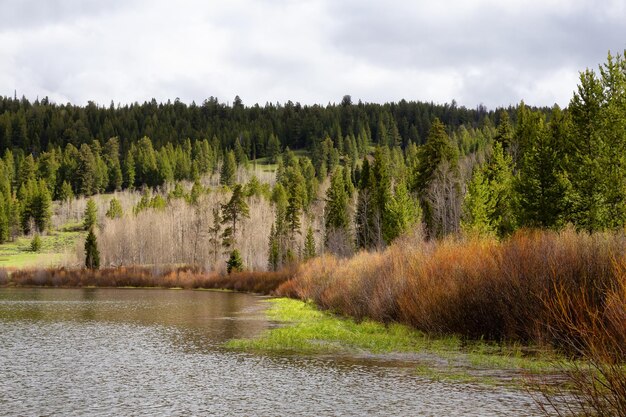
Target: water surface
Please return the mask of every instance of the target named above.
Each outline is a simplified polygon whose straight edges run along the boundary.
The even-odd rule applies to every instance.
[[[61,416],[96,415],[147,415],[328,416],[332,415],[351,416],[371,415],[388,416],[524,416],[537,414],[532,400],[525,392],[470,384],[437,382],[419,376],[412,362],[376,360],[356,357],[256,355],[229,351],[221,346],[230,338],[253,337],[271,325],[264,319],[262,298],[245,294],[199,291],[124,289],[0,289],[0,414]]]

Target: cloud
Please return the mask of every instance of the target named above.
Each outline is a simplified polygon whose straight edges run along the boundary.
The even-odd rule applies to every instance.
[[[170,1],[162,0],[103,1],[53,0],[42,2],[31,0],[5,0],[0,3],[3,24],[0,28],[0,94],[12,95],[14,90],[29,97],[47,96],[56,101],[83,104],[90,99],[106,106],[110,101],[123,102],[175,99],[200,102],[211,95],[229,102],[238,93],[247,104],[293,100],[308,104],[339,101],[344,94],[351,94],[355,100],[382,102],[404,99],[442,102],[454,100],[470,107],[483,103],[491,107],[524,101],[535,105],[567,104],[576,85],[577,71],[603,63],[608,49],[619,52],[626,48],[626,7],[621,0],[609,0],[600,5],[589,0],[498,1],[492,0],[427,2],[348,0],[339,2],[330,0],[233,0],[225,2],[193,0]]]

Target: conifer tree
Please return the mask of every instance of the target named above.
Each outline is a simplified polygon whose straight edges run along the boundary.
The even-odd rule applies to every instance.
[[[122,218],[123,216],[123,209],[119,199],[113,197],[110,201],[109,208],[106,213],[106,217],[110,219],[115,219]]]
[[[238,184],[234,187],[231,199],[226,204],[222,205],[222,224],[227,226],[226,227],[222,235],[223,241],[223,247],[230,248],[235,245],[237,232],[237,227],[243,218],[249,218],[249,208],[244,195],[242,186]]]
[[[466,234],[472,236],[485,236],[495,234],[495,228],[492,224],[491,220],[494,208],[493,205],[494,200],[490,196],[488,180],[484,177],[482,167],[478,167],[474,172],[463,202],[461,225],[461,230]]]
[[[91,269],[99,269],[100,265],[100,256],[97,244],[97,240],[92,226],[89,230],[85,243],[85,264],[86,268]]]
[[[242,260],[240,252],[236,249],[234,249],[231,253],[229,258],[227,262],[227,273],[229,274],[233,272],[239,272],[243,270],[243,260]]]
[[[83,224],[84,230],[90,230],[94,228],[97,224],[97,215],[98,215],[96,203],[93,199],[88,199],[85,211]]]
[[[511,147],[513,143],[513,130],[510,121],[509,115],[506,110],[502,109],[499,113],[500,119],[497,128],[496,134],[494,137],[494,141],[500,143],[504,151],[505,152],[509,152]]]
[[[221,169],[220,176],[220,184],[229,186],[230,187],[235,184],[236,176],[236,170],[237,168],[236,163],[235,156],[233,151],[228,151],[225,155]]]
[[[308,260],[314,258],[316,255],[316,249],[314,236],[312,227],[308,226],[307,233],[305,239],[303,256],[304,260]]]
[[[274,223],[272,223],[271,229],[269,237],[268,248],[268,268],[272,271],[278,270],[281,263],[280,251],[279,242],[279,238],[276,233]]]
[[[134,159],[133,155],[131,151],[129,151],[126,156],[124,163],[124,184],[126,188],[132,189],[135,185],[135,166]]]
[[[396,238],[405,232],[419,221],[421,215],[419,205],[409,194],[405,183],[402,181],[396,184],[394,197],[387,201],[385,209],[388,225],[386,228],[385,241],[389,243]]]

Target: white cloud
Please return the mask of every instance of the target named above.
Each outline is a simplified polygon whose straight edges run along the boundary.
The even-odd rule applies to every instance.
[[[101,103],[175,99],[200,102],[211,95],[226,101],[239,94],[247,104],[290,100],[305,103],[324,103],[340,100],[344,94],[351,94],[354,100],[385,102],[403,98],[441,102],[454,100],[471,107],[483,103],[491,107],[524,101],[538,105],[566,105],[576,84],[577,71],[603,62],[608,49],[618,52],[626,47],[626,8],[620,0],[602,2],[551,0],[501,2],[493,0],[428,2],[392,0],[384,2],[361,0],[334,1],[252,0],[213,1],[187,0],[175,2],[163,0],[102,1],[54,0],[43,2],[31,0],[3,0],[0,5],[3,24],[0,28],[0,94],[11,95],[14,90],[29,97],[48,95],[54,101],[80,103],[92,100]]]

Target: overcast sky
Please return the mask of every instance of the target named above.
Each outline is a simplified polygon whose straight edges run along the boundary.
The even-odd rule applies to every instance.
[[[491,107],[517,103],[522,99],[533,105],[567,104],[577,83],[578,71],[604,63],[608,50],[621,53],[626,47],[626,0],[448,0],[444,1],[288,0],[0,0],[0,95],[24,95],[29,98],[48,96],[57,102],[85,104],[89,99],[101,104],[174,99],[200,103],[210,95],[231,102],[238,93],[246,104],[293,101],[305,104],[339,102],[344,94],[369,102],[396,101],[400,99],[458,103],[472,108],[481,103]]]

